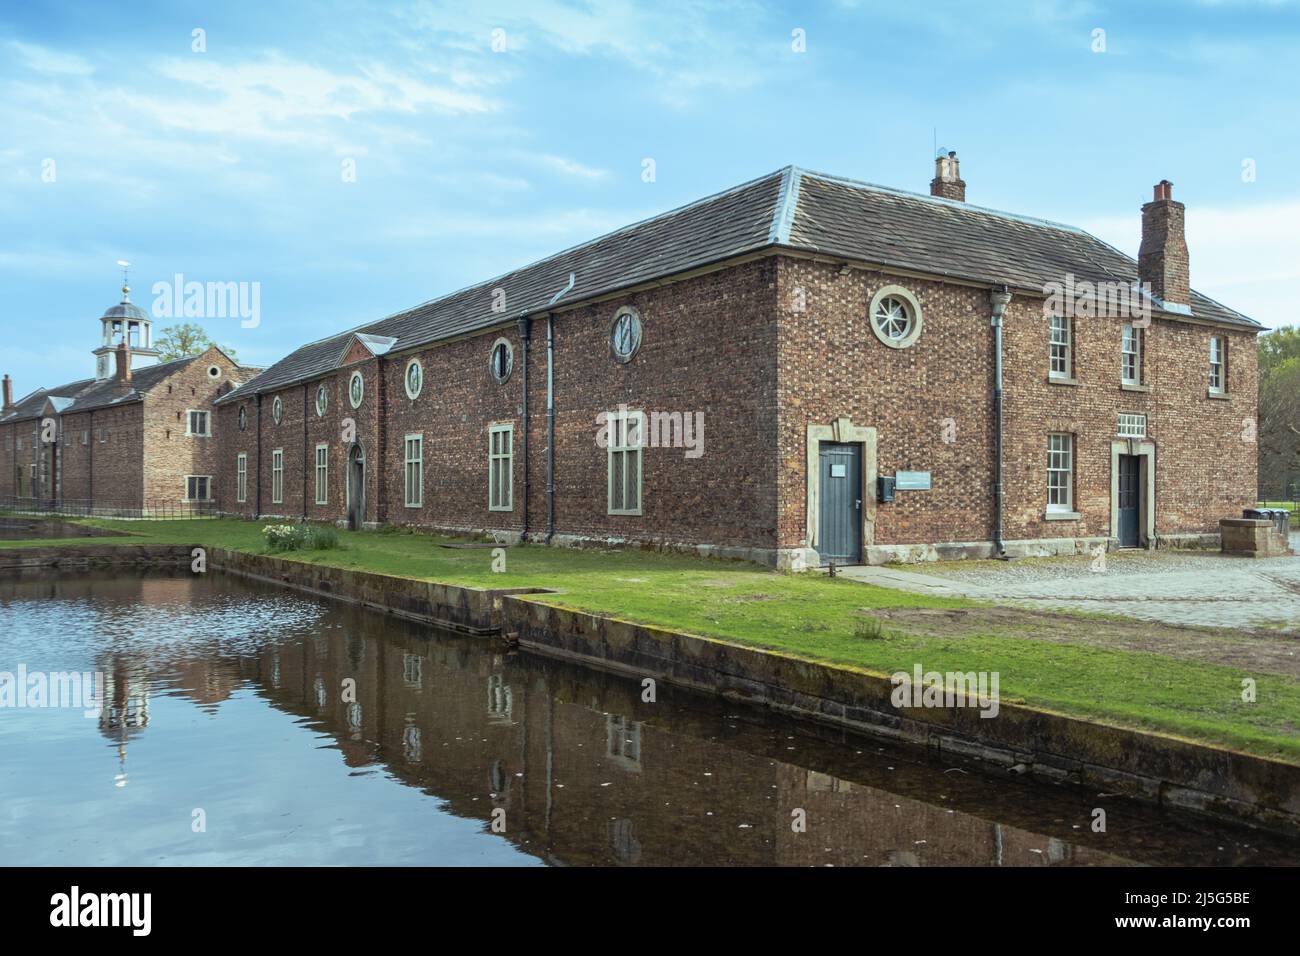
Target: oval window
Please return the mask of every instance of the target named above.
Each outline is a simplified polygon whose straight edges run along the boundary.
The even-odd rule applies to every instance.
[[[630,361],[639,350],[642,339],[642,326],[639,314],[634,308],[625,306],[617,311],[611,329],[610,337],[611,351],[616,360],[623,364]]]
[[[364,395],[364,380],[361,371],[354,371],[351,375],[349,383],[349,399],[351,406],[355,409],[361,405]]]
[[[418,359],[413,359],[407,364],[405,375],[405,390],[408,398],[413,400],[418,397],[422,389],[422,367]]]
[[[899,286],[886,286],[878,291],[873,298],[869,310],[869,321],[873,332],[882,343],[892,348],[905,348],[914,343],[921,333],[922,323],[919,303],[911,293]]]
[[[281,421],[283,417],[283,402],[280,396],[274,396],[272,404],[272,414],[274,422],[278,425]]]
[[[513,367],[513,351],[510,342],[504,338],[500,338],[493,344],[490,354],[490,369],[492,377],[498,384],[504,384],[510,377]]]
[[[241,406],[238,411],[238,428],[242,431],[246,429],[247,421],[247,406]]]
[[[209,377],[215,380],[221,378],[222,371],[219,366],[213,365],[206,370]]]
[[[324,383],[318,385],[315,402],[315,409],[318,417],[323,417],[327,411],[328,405],[328,393]]]

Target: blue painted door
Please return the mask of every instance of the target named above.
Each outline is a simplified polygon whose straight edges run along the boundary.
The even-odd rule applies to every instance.
[[[1140,546],[1140,460],[1138,456],[1119,455],[1118,495],[1118,535],[1120,547],[1135,548]]]
[[[819,447],[819,524],[817,549],[823,566],[833,560],[838,564],[861,564],[862,540],[862,447],[858,444],[823,443]]]

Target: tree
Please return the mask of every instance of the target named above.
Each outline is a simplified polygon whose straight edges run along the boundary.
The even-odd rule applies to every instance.
[[[1261,337],[1259,341],[1259,473],[1261,492],[1266,496],[1289,495],[1293,486],[1300,485],[1300,328],[1284,327]]]
[[[154,345],[160,352],[159,361],[168,361],[198,354],[216,344],[202,327],[194,323],[182,323],[164,328],[155,338]],[[219,348],[234,361],[238,361],[234,349],[220,344]]]

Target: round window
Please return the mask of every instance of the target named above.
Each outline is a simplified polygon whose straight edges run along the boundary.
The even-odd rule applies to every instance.
[[[283,417],[284,406],[281,397],[277,395],[273,400],[272,405],[272,415],[274,422],[278,425],[281,421]]]
[[[323,417],[327,411],[328,405],[328,393],[325,385],[322,382],[318,387],[316,394],[315,405],[315,409],[318,417]]]
[[[640,347],[642,339],[642,326],[639,314],[634,308],[625,306],[617,310],[611,329],[610,341],[612,353],[616,360],[622,363],[630,361],[636,354]]]
[[[238,411],[238,428],[242,431],[246,429],[247,423],[247,406],[241,406]]]
[[[422,367],[418,359],[413,359],[407,364],[405,375],[405,390],[408,398],[413,400],[418,397],[422,389]]]
[[[349,386],[349,399],[351,406],[355,409],[361,405],[364,395],[364,380],[361,371],[355,371],[350,375]]]
[[[207,369],[208,376],[214,380],[219,379],[221,376],[222,372],[219,366],[213,365]]]
[[[513,368],[513,351],[510,342],[504,338],[499,338],[494,342],[490,354],[490,369],[492,377],[498,384],[503,384],[509,379]]]
[[[921,333],[922,323],[919,303],[911,293],[899,286],[886,286],[875,293],[869,309],[869,319],[872,330],[880,341],[891,348],[904,348],[913,344]]]

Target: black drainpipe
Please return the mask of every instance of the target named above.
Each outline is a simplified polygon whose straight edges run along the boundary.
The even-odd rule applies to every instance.
[[[529,508],[530,492],[529,469],[529,389],[528,384],[531,326],[531,318],[524,316],[518,320],[518,328],[521,341],[522,363],[522,383],[523,399],[521,415],[522,429],[522,447],[523,469],[522,481],[523,491],[523,507],[521,540],[527,540],[529,531]]]
[[[255,476],[255,509],[254,520],[260,518],[262,513],[261,502],[261,456],[262,442],[261,419],[262,396],[259,392],[255,397],[255,465],[256,469]]]
[[[303,437],[302,498],[302,518],[305,523],[308,518],[308,443],[309,439],[308,432],[308,385],[305,381],[303,385],[302,408],[303,420],[302,433]],[[311,468],[314,476],[314,454],[311,460]]]
[[[553,317],[549,312],[547,318],[547,530],[544,542],[549,545],[555,533],[555,521],[554,508],[555,504],[554,451],[555,431],[553,359],[554,354]]]
[[[996,477],[994,487],[995,509],[995,525],[994,540],[996,557],[1005,559],[1006,555],[1004,537],[1004,402],[1003,379],[1003,320],[1006,308],[1012,298],[1005,285],[991,291],[992,318],[991,323],[994,330],[995,370],[994,398],[995,418]]]

